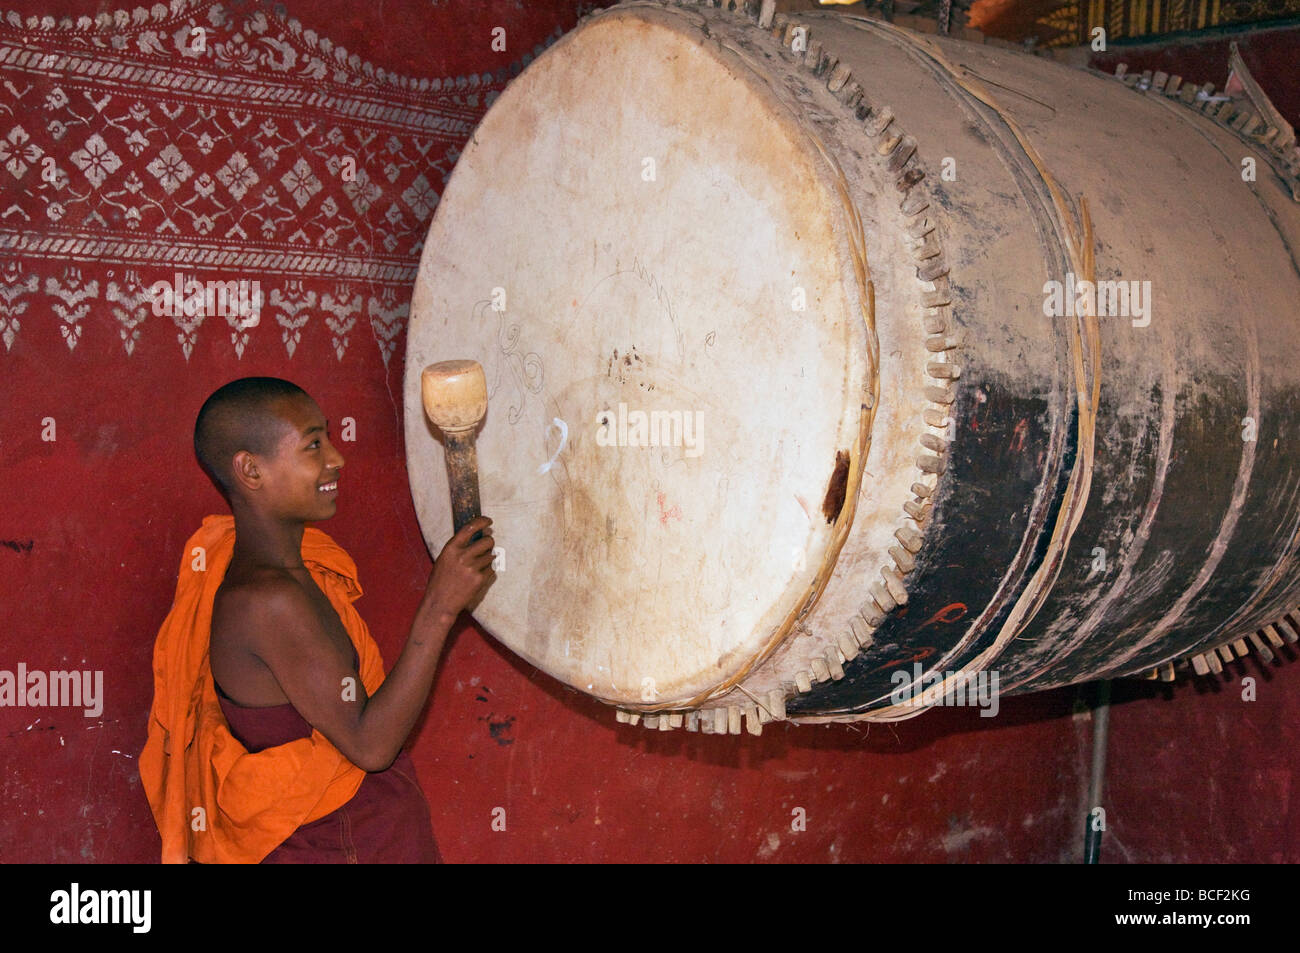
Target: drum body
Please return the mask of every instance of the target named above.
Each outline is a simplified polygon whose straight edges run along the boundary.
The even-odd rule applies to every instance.
[[[551,675],[654,727],[757,732],[764,722],[906,718],[973,673],[995,674],[1002,693],[1146,671],[1254,632],[1292,637],[1284,615],[1299,603],[1300,477],[1292,450],[1300,428],[1300,223],[1285,155],[1244,138],[1180,100],[1018,53],[918,36],[879,22],[820,13],[775,18],[701,5],[634,2],[592,14],[514,80],[483,118],[449,181],[426,241],[409,324],[405,397],[408,469],[424,536],[435,554],[452,530],[441,442],[420,408],[420,369],[448,357],[478,359],[488,373],[489,411],[478,439],[483,504],[501,548],[497,580],[475,615],[503,643]]]

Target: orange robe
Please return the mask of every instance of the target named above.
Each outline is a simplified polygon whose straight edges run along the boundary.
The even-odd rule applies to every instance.
[[[251,754],[233,737],[222,714],[209,663],[209,641],[214,599],[232,558],[235,535],[233,516],[208,516],[184,548],[174,603],[157,636],[153,661],[155,692],[145,746],[139,758],[140,777],[162,839],[162,863],[259,863],[299,827],[337,810],[355,795],[366,775],[320,733]],[[373,695],[385,678],[378,647],[351,603],[362,594],[353,560],[323,532],[309,527],[304,531],[302,557],[313,578],[334,606],[360,658],[360,676],[368,694]]]

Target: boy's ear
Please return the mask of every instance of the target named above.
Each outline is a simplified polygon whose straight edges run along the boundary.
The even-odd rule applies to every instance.
[[[263,480],[256,456],[248,451],[238,451],[232,459],[232,475],[234,483],[240,490],[249,491],[254,491],[260,488]]]

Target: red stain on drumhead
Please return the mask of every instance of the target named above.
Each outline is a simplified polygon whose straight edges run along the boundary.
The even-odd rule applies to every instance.
[[[822,507],[822,512],[826,519],[827,523],[834,523],[840,512],[845,501],[849,466],[849,454],[845,451],[837,451],[835,464]]]
[[[657,495],[657,502],[660,512],[660,520],[661,524],[666,525],[669,519],[676,519],[680,521],[682,516],[681,510],[679,505],[674,503],[670,508],[665,506],[666,498],[666,494],[660,491]]]

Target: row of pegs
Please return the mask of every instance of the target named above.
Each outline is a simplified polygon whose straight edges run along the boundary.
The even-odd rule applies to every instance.
[[[1300,642],[1300,622],[1295,611],[1247,636],[1229,640],[1215,647],[1187,658],[1195,674],[1200,677],[1222,674],[1224,663],[1230,663],[1236,658],[1245,658],[1253,649],[1264,664],[1271,663],[1276,656],[1273,650]],[[1171,682],[1176,678],[1175,662],[1168,662],[1147,673],[1147,678]]]
[[[1216,92],[1215,84],[1187,82],[1179,75],[1149,70],[1138,73],[1129,72],[1127,64],[1121,63],[1116,66],[1114,77],[1125,85],[1136,90],[1155,94],[1176,100],[1265,149],[1278,163],[1294,193],[1300,194],[1300,155],[1294,134],[1282,131],[1257,114],[1248,100],[1239,100]]]
[[[796,30],[801,30],[805,49],[794,54],[796,61],[825,84],[874,142],[872,151],[901,194],[900,204],[924,304],[925,345],[933,360],[927,361],[924,393],[931,406],[924,411],[925,424],[941,430],[947,426],[949,409],[956,396],[955,383],[962,371],[955,354],[964,342],[954,326],[947,260],[939,241],[938,210],[932,208],[915,140],[900,129],[891,107],[868,104],[863,87],[853,79],[850,69],[813,37],[811,27],[776,11],[772,0],[751,3],[702,0],[676,0],[680,6],[706,6],[739,12],[781,44],[783,54],[790,54]],[[888,551],[892,561],[880,569],[879,578],[868,586],[869,598],[841,635],[793,675],[793,683],[769,694],[770,709],[761,704],[732,705],[687,712],[641,713],[619,709],[617,720],[661,731],[682,727],[694,732],[740,734],[742,721],[750,733],[758,734],[766,721],[784,718],[786,696],[810,692],[815,684],[844,677],[843,666],[872,644],[874,632],[892,610],[908,601],[904,578],[915,566],[915,555],[919,552],[930,513],[933,487],[946,468],[948,447],[942,436],[928,431],[920,436],[919,479],[912,487],[914,498],[904,503],[904,524],[895,534],[899,544]]]
[[[774,688],[763,697],[754,697],[745,705],[730,705],[686,711],[667,711],[646,713],[619,708],[615,712],[617,722],[634,725],[640,724],[650,730],[668,731],[677,728],[684,728],[688,731],[709,734],[742,734],[742,727],[753,735],[760,735],[764,724],[786,719],[786,692]]]

